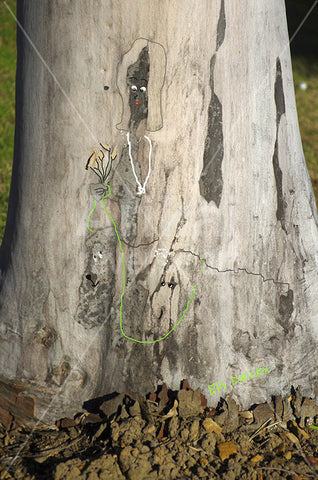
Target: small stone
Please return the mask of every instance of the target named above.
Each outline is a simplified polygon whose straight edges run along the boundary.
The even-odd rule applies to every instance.
[[[179,421],[178,417],[172,417],[169,423],[169,429],[168,427],[169,435],[171,438],[176,437],[179,426]]]
[[[201,467],[197,467],[197,474],[199,478],[207,478],[209,476],[207,472]]]
[[[135,401],[132,406],[129,407],[129,413],[132,417],[137,416],[141,416],[141,412],[140,405],[138,401]]]
[[[217,434],[221,433],[222,431],[222,427],[219,426],[215,421],[210,418],[206,418],[203,422],[202,424],[207,433],[211,433],[213,432]]]
[[[143,434],[146,435],[155,435],[156,429],[155,425],[149,425],[149,424],[145,426],[143,430]]]
[[[147,453],[151,450],[150,449],[147,445],[143,445],[141,448],[141,453]]]
[[[129,446],[122,449],[119,456],[119,460],[120,466],[124,473],[126,472],[135,461],[135,459],[131,454],[131,450],[133,449]]]
[[[139,452],[138,448],[133,448],[131,452],[131,455],[136,458],[138,457],[140,452]]]
[[[191,422],[189,437],[189,441],[195,445],[197,443],[199,436],[200,424],[199,420],[193,420],[192,424]]]
[[[256,463],[262,460],[263,460],[264,457],[261,455],[258,454],[256,455],[250,459],[251,462]]]
[[[129,417],[129,412],[128,414],[127,409],[125,405],[122,405],[120,414],[118,418],[122,420],[124,419],[128,419]]]
[[[208,433],[210,434],[205,435],[201,442],[201,446],[204,451],[209,455],[210,455],[214,454],[215,450],[215,446],[216,442],[215,435],[212,433]]]
[[[233,441],[228,441],[230,442],[219,442],[217,445],[218,450],[220,459],[223,461],[226,459],[227,459],[232,455],[237,453],[235,445]]]
[[[181,440],[184,443],[188,440],[189,436],[189,429],[185,427],[185,428],[182,429],[180,434]]]
[[[117,422],[113,422],[111,425],[111,429],[112,431],[111,436],[113,441],[116,442],[118,441],[120,429],[119,428],[119,424]]]

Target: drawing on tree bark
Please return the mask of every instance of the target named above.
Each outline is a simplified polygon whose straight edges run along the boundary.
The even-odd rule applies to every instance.
[[[163,125],[161,101],[161,91],[165,82],[166,68],[166,52],[163,45],[145,38],[138,38],[134,42],[129,50],[123,55],[122,59],[117,68],[117,85],[122,101],[122,117],[120,122],[116,125],[118,129],[128,131],[136,130],[140,121],[146,118],[146,125],[145,130],[150,131],[156,131],[161,129]]]
[[[166,64],[166,55],[164,47],[160,44],[144,38],[138,38],[124,55],[118,66],[117,77],[117,82],[118,88],[122,101],[122,117],[121,122],[115,126],[121,130],[127,131],[127,140],[129,148],[129,157],[134,177],[138,187],[137,195],[145,194],[145,187],[148,181],[151,170],[151,160],[152,148],[151,139],[145,135],[145,131],[157,131],[161,129],[163,124],[162,116],[161,97],[161,91],[165,80]],[[140,146],[142,146],[145,138],[149,144],[149,156],[148,171],[144,182],[140,181],[141,172],[136,172],[133,156],[137,157],[140,152]]]

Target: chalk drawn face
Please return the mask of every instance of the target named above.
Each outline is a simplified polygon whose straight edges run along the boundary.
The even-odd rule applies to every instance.
[[[137,128],[141,120],[145,120],[145,129],[148,131],[156,131],[161,129],[163,125],[161,102],[161,91],[165,81],[166,63],[166,53],[163,45],[145,38],[138,38],[133,43],[129,49],[122,57],[118,65],[117,72],[117,82],[118,90],[122,100],[122,112],[121,121],[116,125],[119,130],[131,131]]]
[[[141,52],[136,62],[128,67],[127,72],[127,86],[129,90],[129,105],[131,114],[130,119],[130,126],[137,128],[141,120],[147,118],[148,112],[148,101],[147,88],[149,77],[149,60],[148,49],[146,46]]]

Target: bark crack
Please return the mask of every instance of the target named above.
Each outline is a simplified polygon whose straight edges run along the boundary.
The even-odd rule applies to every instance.
[[[218,272],[219,273],[226,273],[230,272],[234,273],[245,272],[246,274],[256,276],[261,278],[264,283],[267,282],[271,281],[275,284],[280,285],[284,285],[288,287],[288,291],[290,288],[290,284],[287,282],[283,282],[277,281],[273,278],[267,278],[261,273],[252,272],[248,271],[245,267],[239,267],[235,269],[228,268],[223,270],[222,270],[215,266],[211,265],[209,265],[205,259],[201,258],[202,257],[198,254],[189,250],[179,249],[174,251],[174,253],[188,253],[196,257],[200,260],[203,260],[204,264],[209,268]]]
[[[128,247],[133,248],[138,248],[143,246],[147,246],[151,245],[156,242],[159,241],[159,238],[157,238],[151,241],[152,242],[145,243],[141,243],[137,245],[134,245],[130,244],[123,239],[121,239],[121,243],[122,242],[128,246]]]

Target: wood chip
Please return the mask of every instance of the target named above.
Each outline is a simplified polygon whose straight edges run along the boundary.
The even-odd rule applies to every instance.
[[[293,433],[289,433],[285,432],[285,436],[290,440],[290,442],[294,443],[300,448],[301,448],[300,443],[298,439]]]
[[[310,437],[310,436],[306,431],[299,427],[297,423],[294,421],[290,421],[292,422],[288,422],[288,427],[291,431],[293,433],[297,436],[298,439],[302,436],[307,439],[311,438]]]
[[[255,463],[260,461],[263,460],[264,457],[261,455],[258,454],[256,455],[250,459],[250,461]]]
[[[166,422],[162,422],[162,424],[158,434],[157,437],[158,440],[162,440],[164,431],[165,423]]]
[[[227,459],[232,455],[237,453],[235,445],[233,441],[228,441],[230,442],[219,442],[217,445],[218,450],[220,459],[223,461],[226,459]]]
[[[215,421],[210,418],[206,418],[203,422],[202,424],[207,433],[211,433],[213,432],[217,434],[220,434],[222,431],[222,427],[219,426]]]

